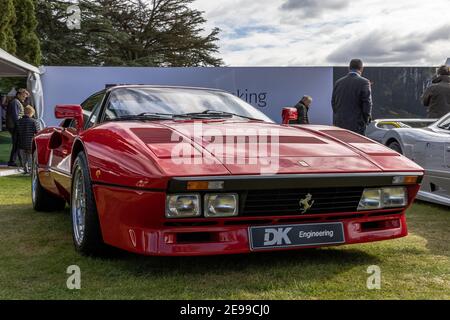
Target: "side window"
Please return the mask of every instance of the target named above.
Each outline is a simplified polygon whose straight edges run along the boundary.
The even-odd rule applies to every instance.
[[[87,129],[93,126],[96,122],[98,117],[101,110],[101,105],[104,97],[104,93],[103,92],[101,93],[93,96],[87,100],[82,104],[83,112],[85,116],[85,129]]]
[[[104,94],[103,92],[92,96],[85,101],[81,104],[83,110],[87,112],[88,114],[92,113],[92,112],[99,103],[101,103],[104,96]]]
[[[87,122],[85,125],[85,129],[88,129],[95,125],[96,122],[99,116],[101,109],[101,102],[96,105]]]

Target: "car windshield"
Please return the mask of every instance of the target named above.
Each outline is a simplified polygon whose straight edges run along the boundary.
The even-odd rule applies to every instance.
[[[127,88],[118,88],[112,91],[110,96],[108,105],[106,109],[106,120],[126,120],[140,117],[150,119],[169,119],[173,117],[194,118],[224,118],[239,117],[268,122],[273,122],[272,120],[249,104],[231,94],[225,92],[203,89],[175,88],[142,88],[131,87]]]

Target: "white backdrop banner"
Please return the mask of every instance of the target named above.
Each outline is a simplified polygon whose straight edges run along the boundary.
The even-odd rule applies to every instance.
[[[79,104],[92,94],[103,89],[107,84],[140,84],[203,87],[220,89],[230,92],[251,104],[263,112],[275,121],[281,122],[281,108],[289,106],[294,106],[303,95],[311,95],[314,100],[310,113],[310,121],[315,124],[332,124],[331,98],[333,85],[333,67],[247,67],[196,68],[98,67],[46,67],[42,78],[45,108],[44,113],[44,120],[48,126],[57,125],[58,121],[54,117],[54,107],[58,104]]]

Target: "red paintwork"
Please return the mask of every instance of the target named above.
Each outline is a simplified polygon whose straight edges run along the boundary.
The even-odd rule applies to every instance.
[[[171,177],[249,175],[260,174],[260,166],[253,164],[227,164],[217,160],[228,153],[208,152],[208,140],[195,135],[194,121],[155,121],[151,122],[112,122],[101,124],[84,131],[71,128],[52,127],[44,129],[36,136],[33,146],[38,155],[40,181],[45,189],[70,201],[71,168],[75,155],[72,150],[83,149],[87,156],[104,241],[111,245],[137,253],[149,255],[200,255],[245,253],[250,251],[248,241],[248,217],[206,220],[216,222],[215,226],[191,227],[170,226],[175,222],[206,222],[205,218],[176,220],[166,219],[164,214],[166,190]],[[290,126],[248,121],[225,120],[195,121],[225,138],[229,129],[259,129],[276,130],[279,135],[279,174],[326,173],[362,173],[409,172],[422,175],[424,170],[413,162],[387,148],[361,136],[336,128],[324,126]],[[398,214],[398,210],[393,210],[301,216],[294,213],[290,216],[262,217],[251,218],[251,220],[264,220],[267,225],[283,224],[283,219],[297,219],[300,224],[305,218],[317,221],[343,221],[347,244],[351,244],[397,238],[407,235],[405,213]],[[174,164],[169,157],[179,138],[194,135],[196,141],[184,140],[197,151],[194,156],[210,160],[207,164]],[[174,243],[176,233],[206,232],[210,234],[210,241],[199,243]],[[68,115],[79,120],[80,114],[79,106],[61,106],[56,109],[58,118]],[[410,205],[413,201],[420,186],[408,186]],[[365,230],[362,223],[380,221],[378,229]],[[225,221],[242,221],[242,224],[224,225]],[[301,160],[306,161],[310,166],[305,168],[298,165]],[[233,152],[238,152],[240,147],[234,146]],[[354,218],[355,213],[364,216]]]

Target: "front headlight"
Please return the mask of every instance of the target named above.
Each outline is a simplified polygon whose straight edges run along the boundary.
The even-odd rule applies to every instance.
[[[230,217],[238,215],[238,194],[206,194],[204,201],[204,211],[205,217]]]
[[[197,217],[201,215],[200,206],[200,194],[180,194],[178,195],[167,195],[166,202],[166,218],[180,218]]]
[[[407,192],[406,188],[402,187],[395,187],[393,188],[384,188],[382,189],[383,195],[382,194],[383,206],[384,208],[388,208],[403,207],[407,205]]]
[[[385,187],[387,188],[369,189],[365,189],[362,196],[358,207],[358,211],[371,210],[381,209],[388,208],[405,207],[407,204],[407,191],[405,187]]]
[[[381,207],[381,189],[365,189],[362,196],[358,207],[358,211],[365,210],[371,210],[380,209]]]

